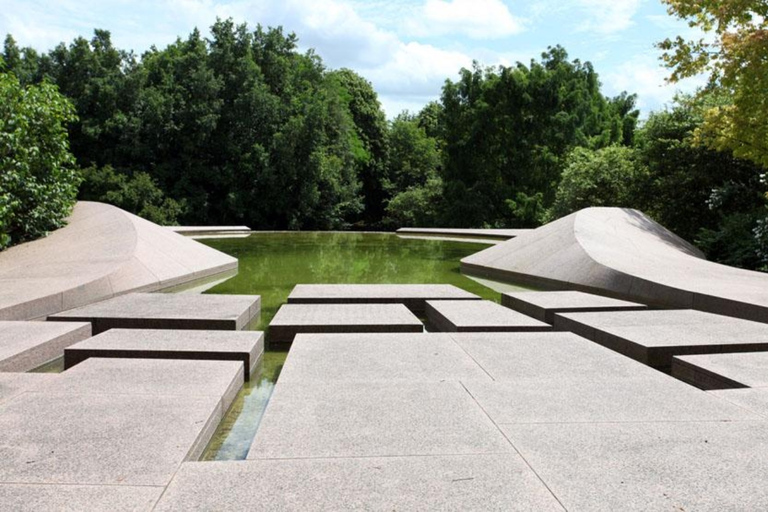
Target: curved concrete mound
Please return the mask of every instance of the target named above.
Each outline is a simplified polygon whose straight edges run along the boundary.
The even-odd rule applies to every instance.
[[[515,238],[465,258],[461,261],[462,271],[469,274],[516,282],[549,289],[575,289],[663,307],[690,308],[768,323],[768,274],[735,268],[707,261],[700,251],[637,210],[617,208],[587,208]]]
[[[92,202],[79,202],[75,207],[66,227],[59,229],[45,238],[17,246],[0,253],[0,320],[24,320],[41,318],[51,314],[130,292],[151,292],[199,280],[237,269],[236,259],[110,205]]]

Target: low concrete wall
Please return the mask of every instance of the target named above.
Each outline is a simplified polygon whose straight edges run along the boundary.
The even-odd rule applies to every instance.
[[[549,289],[576,289],[663,307],[691,308],[768,323],[768,274],[739,269],[707,261],[699,250],[636,210],[616,208],[587,208],[551,223],[463,259],[462,269],[465,273],[521,283]]]
[[[137,291],[156,291],[205,278],[236,269],[238,264],[236,259],[110,205],[92,202],[79,202],[74,209],[67,226],[51,233],[48,237],[20,245],[0,253],[0,320],[21,320],[34,319],[122,294]]]

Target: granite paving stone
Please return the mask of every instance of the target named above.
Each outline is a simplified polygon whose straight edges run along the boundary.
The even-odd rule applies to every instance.
[[[768,351],[768,325],[762,323],[692,310],[675,310],[653,311],[636,311],[571,313],[555,314],[555,328],[559,330],[569,330],[655,368],[670,371],[673,356],[694,354]]]
[[[289,303],[317,304],[344,303],[402,303],[415,313],[424,313],[426,300],[480,300],[479,296],[452,285],[434,284],[297,284],[291,292],[288,298]]]
[[[64,348],[91,336],[91,324],[79,322],[66,324],[35,321],[0,321],[0,372],[23,372],[31,370],[62,356]]]
[[[553,424],[503,425],[503,430],[520,453],[568,510],[613,511],[639,511],[658,510],[681,511],[747,511],[768,509],[768,488],[765,484],[765,469],[768,465],[768,430],[764,421],[724,422],[567,423]]]
[[[35,389],[44,384],[57,381],[59,378],[59,374],[31,373],[0,373],[0,402],[7,400],[23,392]]]
[[[535,331],[547,331],[552,330],[552,326],[543,322],[500,305],[491,301],[462,301],[440,300],[426,302],[426,315],[430,323],[441,332],[477,332],[508,331],[512,332]]]
[[[498,455],[317,459],[247,461],[239,463],[184,463],[155,510],[160,511],[185,510],[292,510],[299,511],[336,510],[452,510],[547,511],[564,510],[518,454]]]
[[[475,454],[508,452],[511,448],[497,428],[458,382],[347,382],[290,381],[277,384],[248,455],[248,459],[417,455]]]
[[[739,389],[725,389],[706,391],[707,394],[720,398],[737,405],[762,416],[768,419],[768,388],[741,388]]]
[[[168,396],[176,395],[185,396],[212,396],[220,399],[222,412],[226,412],[243,384],[243,364],[238,361],[226,361],[106,358],[95,357],[89,359],[62,373],[56,381],[47,383],[36,388],[39,392],[59,395],[82,394],[100,394],[121,395],[126,394]]]
[[[78,394],[62,395],[28,392],[0,404],[0,482],[23,484],[145,485],[162,487],[168,483],[181,462],[199,458],[222,416],[220,398],[215,396],[167,396],[122,394]]]
[[[542,292],[527,291],[523,292],[510,292],[502,293],[501,300],[502,305],[552,325],[555,313],[580,312],[594,312],[628,310],[638,310],[647,309],[645,305],[578,291],[554,291]]]
[[[414,333],[423,332],[423,323],[402,304],[285,304],[277,311],[270,324],[268,334],[270,343],[286,344],[292,342],[297,333],[328,333],[355,332],[359,333],[378,332],[409,332]]]
[[[246,381],[250,379],[250,375],[262,358],[264,350],[264,333],[259,331],[224,331],[145,329],[110,329],[110,330],[69,347],[64,351],[65,367],[70,368],[91,357],[110,358],[140,358],[243,361]]]
[[[280,382],[295,381],[342,381],[346,382],[361,381],[408,381],[413,382],[430,381],[435,382],[462,379],[490,379],[486,372],[447,334],[437,333],[428,333],[348,334],[300,334],[296,336],[280,375]]]
[[[99,511],[122,512],[134,512],[151,511],[163,492],[164,487],[142,486],[113,486],[38,484],[0,484],[0,502],[4,510],[19,512],[36,512],[45,511],[68,512]]]
[[[260,297],[255,295],[244,295],[145,293],[132,293],[52,315],[47,319],[58,321],[87,321],[93,324],[93,334],[97,334],[113,328],[240,330],[258,319],[260,310]]]
[[[751,352],[749,353],[714,354],[679,356],[673,357],[672,368],[672,375],[681,380],[702,389],[715,389],[768,387],[768,352]]]

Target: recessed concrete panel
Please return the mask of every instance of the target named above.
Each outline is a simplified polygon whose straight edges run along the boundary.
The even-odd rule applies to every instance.
[[[0,431],[4,433],[0,445],[0,482],[44,484],[131,485],[165,486],[183,460],[196,460],[207,444],[222,416],[221,399],[215,396],[165,396],[122,394],[74,394],[64,395],[28,392],[0,404]]]
[[[490,379],[486,372],[447,334],[432,333],[398,334],[301,334],[296,336],[280,375],[280,383],[290,381],[379,381],[437,382],[460,379]]]
[[[496,427],[461,385],[456,382],[431,383],[387,382],[348,382],[290,381],[277,384],[248,455],[248,459],[417,455],[476,454],[509,452],[511,447]]]
[[[121,395],[126,394],[168,396],[174,395],[185,396],[213,396],[221,399],[222,411],[226,412],[244,383],[242,362],[236,361],[174,360],[158,359],[115,359],[95,357],[89,359],[59,375],[58,380],[36,388],[39,392],[63,395],[76,394],[110,394]]]
[[[658,378],[660,373],[640,363],[576,335],[564,332],[536,332],[532,333],[451,333],[453,338],[494,380],[503,381],[526,379],[562,379],[566,378],[597,379]]]
[[[253,320],[258,319],[260,308],[260,297],[251,295],[217,295],[142,293],[133,293],[49,316],[48,320],[65,321],[86,321],[92,323],[94,335],[113,328],[237,330],[243,329]]]
[[[164,487],[138,486],[116,486],[25,484],[0,484],[0,501],[4,510],[19,512],[55,511],[60,512],[81,512],[85,510],[119,512],[134,512],[151,511],[163,492]]]
[[[58,380],[59,374],[31,373],[0,373],[0,402],[7,400],[25,391],[34,390],[41,386]]]
[[[768,387],[768,352],[753,352],[749,353],[717,354],[710,354],[674,357],[672,364],[672,375],[681,380],[702,389],[721,389],[751,387]]]
[[[260,361],[264,350],[264,333],[259,331],[233,331],[179,330],[147,329],[112,329],[68,348],[65,352],[65,367],[69,368],[90,357],[111,358],[139,358],[243,361],[246,380],[249,380],[251,372]]]
[[[563,509],[534,473],[517,454],[499,455],[322,459],[251,461],[240,463],[184,463],[158,505],[157,511],[186,510],[215,510],[228,511],[251,510],[454,510],[554,511]]]
[[[297,333],[328,333],[355,332],[359,333],[380,332],[423,332],[422,322],[402,304],[285,304],[276,313],[269,326],[269,343],[291,343]]]
[[[428,284],[299,284],[294,287],[288,298],[289,303],[337,304],[342,303],[396,303],[403,304],[416,313],[422,313],[425,309],[425,300],[480,300],[478,296],[452,285]]]
[[[768,325],[756,322],[691,310],[652,311],[637,311],[578,313],[555,314],[555,328],[559,330],[569,330],[653,367],[667,370],[671,369],[672,357],[678,355],[713,353],[750,352],[768,350]]]
[[[430,323],[441,332],[483,332],[504,331],[513,332],[536,331],[551,331],[553,326],[490,301],[426,301],[426,315]]]
[[[579,312],[593,312],[627,310],[639,310],[646,309],[645,305],[577,291],[562,291],[540,292],[527,291],[529,292],[511,292],[503,293],[501,299],[503,305],[544,322],[554,323],[554,313]]]
[[[750,422],[671,422],[503,425],[503,429],[516,448],[568,510],[612,511],[683,510],[687,511],[768,510],[768,488],[765,484],[765,469],[768,465],[768,430],[764,421]]]
[[[23,372],[31,370],[62,356],[65,348],[87,338],[91,335],[91,325],[87,323],[54,323],[31,321],[0,321],[0,372]]]

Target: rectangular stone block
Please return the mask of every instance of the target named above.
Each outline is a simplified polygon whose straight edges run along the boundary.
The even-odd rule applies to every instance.
[[[149,293],[132,293],[49,316],[47,320],[64,321],[82,321],[91,322],[94,335],[114,328],[234,330],[244,329],[249,323],[258,320],[260,309],[260,297],[255,295],[179,294]]]
[[[753,352],[749,353],[717,354],[709,354],[674,357],[672,363],[672,375],[681,380],[695,386],[707,390],[752,387],[768,387],[768,352]]]
[[[238,463],[224,462],[184,463],[157,506],[156,511],[199,510],[236,511],[245,510],[455,510],[546,511],[562,511],[562,507],[518,454],[501,455],[316,459],[248,461]],[[291,490],[282,493],[278,489]]]
[[[57,380],[59,376],[57,374],[35,373],[0,373],[0,402],[10,399],[23,392],[37,389],[40,386]]]
[[[24,372],[34,369],[62,356],[65,348],[91,336],[91,324],[81,322],[64,324],[35,321],[0,321],[0,372]]]
[[[555,328],[559,330],[569,330],[655,368],[670,372],[673,356],[680,355],[764,351],[768,348],[768,325],[761,323],[692,310],[672,310],[656,311],[637,311],[570,313],[555,314]]]
[[[739,389],[724,389],[707,391],[706,393],[724,400],[757,414],[768,420],[768,388],[741,388]]]
[[[439,382],[451,379],[491,379],[488,375],[448,334],[432,333],[420,333],[410,334],[397,333],[393,334],[300,334],[296,337],[280,374],[280,382],[295,381],[307,382],[312,381],[334,382],[375,381]]]
[[[248,459],[277,459],[321,457],[423,456],[428,455],[508,453],[513,449],[496,427],[463,387],[457,382],[353,382],[288,381],[278,382],[248,454]]]
[[[288,298],[288,303],[317,304],[362,303],[396,303],[403,304],[415,313],[424,313],[426,300],[480,300],[478,296],[452,285],[428,284],[298,284],[294,288]]]
[[[32,512],[47,511],[66,512],[99,511],[122,512],[148,512],[152,510],[163,492],[164,488],[160,486],[103,486],[55,484],[8,484],[0,483],[0,502],[5,510],[17,512]]]
[[[439,301],[426,301],[426,315],[430,323],[437,329],[444,332],[482,332],[505,331],[513,332],[536,331],[551,331],[553,326],[490,301],[462,301],[440,300]]]
[[[560,291],[538,292],[526,291],[528,292],[512,292],[502,293],[501,300],[502,305],[552,325],[555,313],[582,312],[597,312],[627,310],[642,310],[648,308],[645,305],[577,291]]]
[[[556,423],[552,424],[506,425],[502,427],[509,439],[567,510],[616,511],[683,510],[687,511],[768,510],[768,489],[765,485],[764,467],[768,467],[768,431],[763,420],[738,422]]]
[[[233,361],[243,361],[246,381],[250,379],[250,375],[260,361],[264,351],[264,333],[259,331],[233,331],[177,330],[149,329],[111,329],[106,332],[69,347],[65,351],[65,368],[70,368],[91,357],[108,358],[175,359]]]
[[[276,313],[269,326],[269,344],[290,344],[298,333],[340,333],[345,332],[360,333],[383,332],[423,332],[422,322],[402,304],[285,304]]]

